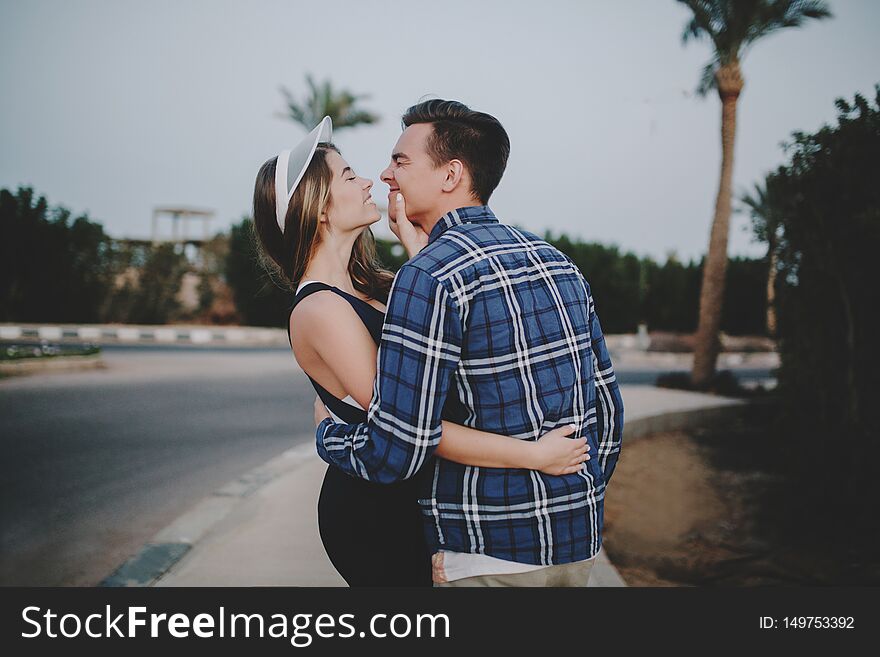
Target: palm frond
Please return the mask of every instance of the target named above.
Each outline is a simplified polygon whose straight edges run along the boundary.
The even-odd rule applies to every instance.
[[[330,81],[318,82],[308,73],[306,77],[307,95],[303,101],[297,101],[286,88],[281,87],[281,93],[285,96],[286,112],[281,116],[299,123],[309,131],[320,122],[324,116],[330,116],[335,130],[342,129],[364,124],[372,124],[379,121],[379,115],[357,107],[360,100],[369,99],[368,95],[356,95],[347,90],[334,90]]]
[[[689,7],[693,14],[693,18],[688,22],[682,35],[682,40],[685,44],[691,40],[698,40],[704,38],[708,38],[717,46],[716,38],[721,25],[717,4],[711,0],[678,0]]]
[[[717,57],[709,61],[702,70],[696,92],[700,97],[704,97],[717,87],[717,81],[715,75],[720,63]]]
[[[780,229],[782,225],[781,214],[784,210],[779,190],[779,171],[767,173],[763,182],[755,184],[753,191],[739,194],[738,200],[740,204],[737,208],[737,212],[746,213],[750,216],[754,235],[759,240],[773,245],[778,241]]]
[[[696,92],[703,97],[716,86],[714,74],[719,66],[740,61],[748,47],[759,39],[781,29],[801,26],[807,20],[829,18],[831,14],[826,2],[819,0],[677,0],[689,8],[693,15],[685,25],[682,35],[683,43],[704,38],[710,39],[714,47],[714,58],[703,69]]]
[[[825,3],[819,0],[777,0],[773,2],[760,2],[756,8],[749,23],[744,31],[742,42],[744,46],[750,44],[759,39],[782,29],[802,26],[809,19],[819,20],[833,16]]]

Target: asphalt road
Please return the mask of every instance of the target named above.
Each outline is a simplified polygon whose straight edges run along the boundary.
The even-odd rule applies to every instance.
[[[287,349],[241,349],[169,346],[165,347],[106,347],[103,353],[109,369],[0,379],[0,438],[4,457],[0,462],[0,585],[44,586],[95,585],[141,548],[158,531],[212,491],[294,445],[313,439],[312,401],[315,393]],[[621,383],[654,383],[658,369],[617,370]],[[769,370],[740,371],[747,378],[765,378]]]
[[[127,350],[110,348],[103,353],[110,369],[12,378],[0,381],[0,436],[3,458],[0,462],[0,585],[93,585],[101,581],[174,518],[223,484],[313,435],[312,404],[315,394],[288,351]]]

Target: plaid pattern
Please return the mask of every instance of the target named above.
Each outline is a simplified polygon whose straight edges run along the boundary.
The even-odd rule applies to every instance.
[[[383,483],[419,475],[420,497],[430,547],[469,553],[480,553],[523,563],[549,565],[574,562],[594,556],[600,548],[605,488],[618,460],[623,428],[623,404],[587,281],[568,257],[533,234],[500,223],[487,206],[461,208],[442,217],[431,232],[428,245],[398,271],[390,293],[377,362],[378,373],[366,424],[335,424],[328,418],[316,430],[319,456],[352,475]],[[574,435],[588,437],[591,458],[579,473],[554,477],[532,470],[469,467],[432,456],[441,436],[441,419],[525,440],[535,440],[547,432],[570,422],[579,428]]]

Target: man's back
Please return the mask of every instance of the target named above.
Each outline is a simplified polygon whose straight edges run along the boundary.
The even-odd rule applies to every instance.
[[[431,523],[435,549],[479,553],[529,564],[560,564],[595,556],[600,546],[605,485],[614,468],[620,447],[623,407],[586,281],[567,256],[533,234],[500,223],[486,206],[460,209],[442,217],[428,246],[404,266],[428,273],[447,293],[457,317],[451,319],[461,325],[460,352],[443,418],[490,432],[532,440],[553,429],[570,423],[579,428],[573,437],[586,436],[593,456],[578,474],[554,477],[532,470],[470,467],[438,458],[432,463],[431,479],[421,502],[426,519]],[[432,318],[423,318],[425,335],[430,335]],[[418,293],[395,286],[392,295]]]
[[[391,289],[377,357],[377,378],[365,423],[345,425],[323,419],[316,431],[317,450],[324,460],[356,477],[387,483],[419,475],[424,485],[421,501],[431,550],[481,554],[531,565],[565,564],[593,557],[600,549],[604,491],[618,458],[623,425],[623,404],[586,281],[567,257],[533,235],[500,224],[487,206],[458,208],[442,216],[430,232],[428,245],[398,271]],[[532,470],[470,467],[431,457],[441,439],[443,419],[530,440],[549,430],[572,422],[588,440],[592,457],[578,474],[553,477]]]

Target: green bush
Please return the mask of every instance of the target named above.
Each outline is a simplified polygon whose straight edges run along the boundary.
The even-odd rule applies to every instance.
[[[0,321],[33,322],[100,322],[103,304],[112,284],[112,240],[105,234],[101,225],[90,221],[87,214],[71,219],[71,212],[63,207],[50,208],[45,196],[36,197],[31,187],[20,187],[15,194],[6,189],[0,190]]]
[[[225,263],[225,280],[232,290],[236,307],[246,325],[276,327],[286,327],[287,314],[293,302],[293,295],[272,279],[260,260],[254,226],[252,219],[245,217],[231,228],[228,252]]]
[[[700,287],[702,275],[702,261],[683,264],[672,253],[662,266],[650,258],[640,258],[632,253],[620,253],[617,247],[574,241],[564,234],[556,238],[548,231],[543,238],[569,256],[584,274],[590,285],[605,333],[634,333],[640,322],[645,322],[649,330],[691,333],[696,330]],[[766,311],[766,261],[736,257],[729,260],[722,323],[722,330],[731,335],[762,335],[766,333],[764,318]]]
[[[190,268],[186,258],[171,245],[131,244],[109,238],[102,226],[83,215],[72,219],[70,211],[63,207],[50,208],[45,196],[36,197],[32,188],[20,187],[15,194],[5,189],[0,190],[0,321],[78,323],[121,322],[160,324],[174,319],[180,305],[176,298],[183,274]]]
[[[814,519],[813,530],[825,534],[839,533],[841,540],[868,539],[880,543],[880,408],[873,398],[880,389],[880,352],[876,333],[880,293],[874,264],[880,242],[880,84],[873,105],[858,94],[852,104],[838,99],[837,125],[824,126],[814,134],[796,133],[786,149],[790,159],[767,179],[774,187],[774,213],[781,218],[782,228],[778,249],[779,269],[777,288],[781,365],[778,382],[784,410],[779,423],[779,433],[790,441],[792,464],[801,474],[803,485],[792,501],[793,511]]]
[[[133,302],[126,321],[133,323],[150,324],[163,324],[174,320],[181,307],[177,297],[183,276],[189,270],[189,264],[185,256],[176,250],[174,244],[162,243],[148,249],[139,273],[139,282],[132,296]]]

